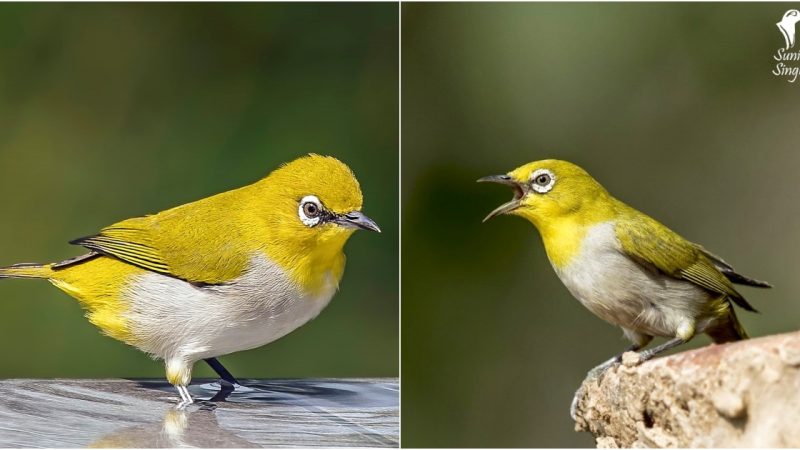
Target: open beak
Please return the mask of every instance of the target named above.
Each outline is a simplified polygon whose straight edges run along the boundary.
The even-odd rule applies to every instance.
[[[494,175],[478,179],[477,182],[489,182],[507,185],[512,187],[514,191],[514,198],[510,201],[498,207],[488,214],[482,221],[485,222],[498,215],[506,214],[516,209],[521,205],[521,201],[525,194],[525,191],[520,184],[508,175]]]
[[[354,211],[338,216],[335,220],[336,223],[342,226],[352,228],[374,231],[380,233],[381,231],[378,225],[371,219],[359,211]]]

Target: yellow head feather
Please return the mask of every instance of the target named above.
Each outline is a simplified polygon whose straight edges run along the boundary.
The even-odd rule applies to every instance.
[[[299,201],[304,195],[316,195],[329,210],[339,214],[362,209],[362,193],[358,182],[350,168],[345,164],[334,157],[318,155],[313,153],[284,164],[272,172],[258,183],[271,191],[278,197]]]
[[[297,283],[312,292],[322,288],[331,281],[338,283],[344,269],[345,259],[342,248],[355,229],[332,222],[311,226],[304,224],[298,215],[302,200],[309,196],[317,197],[324,210],[337,215],[360,211],[362,206],[362,195],[359,183],[348,166],[333,157],[311,154],[288,163],[277,169],[260,181],[251,186],[255,191],[250,200],[255,203],[252,209],[257,212],[263,222],[259,226],[250,228],[254,232],[262,232],[257,238],[265,244],[264,249],[268,256],[288,271]]]
[[[545,192],[538,192],[534,189],[521,199],[521,206],[510,213],[526,218],[540,229],[556,226],[562,220],[573,220],[588,224],[594,224],[607,219],[612,214],[610,197],[605,189],[585,171],[576,165],[566,161],[556,160],[542,160],[523,165],[508,174],[518,183],[536,187],[538,182],[533,178],[535,174],[553,177],[552,186]]]
[[[515,200],[499,208],[492,214],[503,213],[520,216],[526,219],[536,226],[542,236],[548,255],[552,263],[561,266],[567,264],[578,251],[589,226],[614,218],[616,207],[615,201],[602,186],[580,167],[567,161],[548,159],[529,163],[518,168],[501,177],[490,177],[485,181],[498,181],[515,186]]]

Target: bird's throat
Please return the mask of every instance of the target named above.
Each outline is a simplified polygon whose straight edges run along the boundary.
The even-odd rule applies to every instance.
[[[343,233],[324,240],[317,241],[287,258],[278,258],[279,264],[287,273],[292,281],[306,293],[313,296],[325,293],[333,287],[337,287],[343,273],[346,259],[343,250],[345,244],[351,233]]]
[[[585,225],[573,220],[563,219],[558,221],[538,224],[537,227],[541,235],[547,255],[551,263],[557,268],[563,268],[569,265],[579,253],[584,240],[586,237],[588,229]]]

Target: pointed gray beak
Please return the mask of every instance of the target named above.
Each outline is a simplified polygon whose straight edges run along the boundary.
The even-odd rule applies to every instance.
[[[336,223],[342,226],[372,231],[380,233],[381,231],[378,225],[371,219],[359,211],[354,211],[338,216],[335,220]]]
[[[514,190],[514,198],[510,201],[498,207],[488,214],[483,220],[484,223],[490,219],[496,216],[509,213],[517,208],[521,205],[521,200],[525,194],[525,188],[508,175],[494,175],[478,179],[477,182],[489,182],[507,185],[512,187]]]

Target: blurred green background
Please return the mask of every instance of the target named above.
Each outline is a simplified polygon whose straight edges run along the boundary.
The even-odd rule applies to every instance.
[[[337,297],[316,320],[269,346],[220,358],[237,377],[344,377],[397,376],[398,372],[398,84],[398,9],[396,4],[250,4],[0,4],[0,189],[3,207],[0,222],[0,264],[56,261],[82,253],[66,241],[90,234],[118,220],[158,211],[253,182],[283,163],[310,152],[334,155],[349,164],[361,182],[367,214],[381,224],[384,234],[357,233],[347,246],[348,266]],[[83,318],[78,303],[47,283],[24,280],[0,281],[0,377],[164,377],[164,367],[136,350],[103,336]],[[202,362],[196,366],[195,377],[214,375]]]
[[[769,280],[776,287],[770,291],[741,288],[762,314],[738,314],[752,336],[796,330],[800,324],[800,284],[797,261],[800,244],[800,198],[796,177],[800,162],[800,81],[793,84],[771,74],[776,50],[785,44],[776,25],[790,4],[637,4],[405,3],[402,10],[402,244],[403,446],[593,446],[591,435],[575,433],[568,412],[571,398],[587,370],[626,347],[620,330],[597,319],[570,296],[552,271],[535,228],[520,218],[502,217],[481,225],[484,215],[512,197],[509,188],[474,183],[481,176],[502,173],[527,162],[550,157],[570,160],[583,166],[615,195],[724,257],[743,273]],[[702,335],[681,350],[710,343]]]

